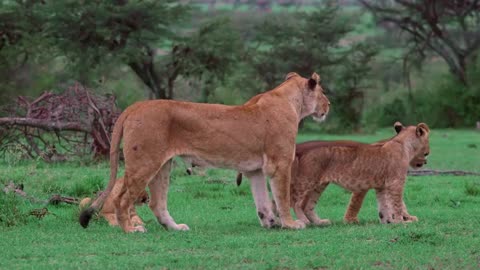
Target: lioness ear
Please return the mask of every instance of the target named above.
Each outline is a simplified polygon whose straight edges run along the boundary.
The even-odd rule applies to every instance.
[[[419,138],[420,137],[426,134],[430,131],[428,126],[424,123],[419,123],[416,128],[416,134]]]
[[[398,121],[394,123],[394,128],[397,134],[401,132],[405,127],[404,128],[403,124]]]
[[[298,73],[294,72],[290,72],[286,75],[285,80],[287,80],[293,77],[300,76]]]
[[[320,81],[320,76],[316,73],[314,72],[311,77],[308,81],[308,86],[310,90],[314,90],[316,86]]]

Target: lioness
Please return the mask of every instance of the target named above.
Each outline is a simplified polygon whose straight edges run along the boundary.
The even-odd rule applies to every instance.
[[[135,200],[148,185],[151,193],[150,207],[160,223],[167,228],[178,230],[189,230],[187,224],[177,224],[167,211],[167,197],[171,159],[175,156],[180,156],[189,161],[204,166],[230,168],[245,173],[252,183],[252,190],[261,224],[265,227],[271,227],[275,222],[275,216],[272,211],[266,186],[265,176],[271,177],[270,183],[279,213],[282,227],[299,229],[306,227],[302,221],[294,221],[289,211],[290,185],[290,170],[294,158],[295,140],[299,121],[310,114],[318,121],[325,119],[330,103],[319,83],[320,77],[315,72],[308,80],[295,73],[289,73],[284,83],[272,90],[255,97],[254,103],[237,106],[228,106],[216,104],[203,104],[166,100],[153,100],[135,103],[124,111],[118,119],[113,130],[111,146],[111,175],[107,190],[92,203],[91,207],[83,211],[80,216],[80,224],[86,228],[92,216],[100,208],[114,186],[117,172],[119,147],[122,136],[124,140],[125,174],[125,183],[118,196],[114,200],[119,224],[125,232],[146,232],[142,225],[134,226],[130,216],[130,210]]]
[[[392,223],[418,221],[417,217],[409,215],[403,200],[403,191],[409,166],[420,167],[426,163],[426,157],[429,153],[429,129],[426,124],[421,123],[415,126],[396,128],[401,130],[398,135],[386,141],[370,145],[359,144],[322,147],[313,148],[300,155],[294,164],[292,170],[292,180],[291,203],[298,218],[306,223],[313,223],[319,225],[328,224],[329,220],[320,219],[314,210],[318,199],[329,183],[335,183],[353,192],[350,203],[344,218],[349,222],[358,222],[357,216],[364,198],[369,189],[376,189],[379,216],[382,223]]]

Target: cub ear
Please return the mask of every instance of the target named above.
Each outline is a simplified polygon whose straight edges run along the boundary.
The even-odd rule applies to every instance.
[[[290,72],[286,75],[285,80],[287,80],[293,77],[300,76],[298,73],[294,72]]]
[[[319,84],[320,80],[320,76],[316,73],[314,72],[311,77],[308,81],[308,86],[310,90],[314,90],[317,84]]]
[[[428,133],[429,133],[430,130],[428,126],[426,125],[428,124],[423,123],[419,123],[416,128],[416,135],[419,137],[423,136]]]
[[[399,133],[405,128],[401,122],[398,121],[394,123],[394,128],[397,134]]]

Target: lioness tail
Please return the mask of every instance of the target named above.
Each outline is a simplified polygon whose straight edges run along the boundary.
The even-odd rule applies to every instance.
[[[129,114],[125,110],[120,116],[116,122],[112,133],[112,137],[110,151],[110,170],[111,170],[109,183],[105,191],[100,194],[94,201],[89,208],[82,211],[79,218],[80,223],[83,228],[87,227],[92,216],[101,209],[106,199],[110,193],[114,186],[117,176],[120,143],[123,135],[123,125],[127,115]]]

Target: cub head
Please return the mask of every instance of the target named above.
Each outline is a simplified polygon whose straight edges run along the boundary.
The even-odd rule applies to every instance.
[[[311,115],[315,121],[320,122],[324,120],[329,111],[330,103],[328,99],[325,95],[323,89],[320,84],[320,77],[317,73],[313,73],[310,78],[304,80],[303,90],[302,113],[301,118]],[[297,73],[292,72],[286,75],[287,81],[289,78],[299,76]]]
[[[430,128],[424,123],[420,123],[416,126],[412,126],[404,127],[401,123],[397,122],[393,125],[398,134],[405,132],[408,132],[409,138],[408,142],[413,150],[414,152],[414,156],[410,162],[410,166],[413,168],[420,168],[427,163],[427,157],[430,153],[429,138]]]
[[[424,154],[429,154],[429,149],[428,142],[427,140],[428,152],[426,153],[425,153],[421,151],[413,157],[409,164],[412,169],[418,169],[422,167],[423,167],[423,165],[427,164],[427,156]],[[401,123],[397,121],[397,122],[394,123],[394,128],[397,134],[398,134],[407,128]]]

